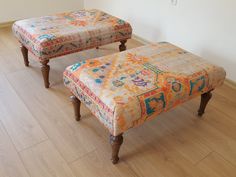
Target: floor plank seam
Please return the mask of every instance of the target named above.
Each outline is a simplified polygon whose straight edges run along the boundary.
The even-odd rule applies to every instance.
[[[45,139],[37,143],[31,145],[31,146],[24,148],[19,151],[16,151],[20,153],[30,149],[43,143],[47,141],[51,141],[50,140],[47,136],[47,139]]]
[[[66,163],[68,163],[57,147],[56,147],[54,143],[51,139],[47,132],[43,127],[42,124],[37,120],[39,119],[36,119],[34,115],[31,111],[27,105],[18,93],[15,87],[13,86],[12,85],[8,78],[6,76],[6,78],[11,86],[12,86],[13,89],[18,96],[19,98],[28,110],[38,124],[47,137],[47,139],[42,141],[43,142],[39,142],[37,145],[44,142],[48,140],[49,141],[52,143],[55,148],[59,153],[63,159],[64,159]],[[22,150],[21,152],[23,152]]]
[[[199,162],[200,163],[205,159],[211,155],[214,151],[213,150],[210,152],[204,157],[197,162],[193,164],[196,166],[198,166]]]
[[[236,165],[227,159],[220,153],[216,151],[213,151],[217,154],[227,162],[232,165],[232,166],[236,168]]]
[[[95,152],[97,149],[97,148],[93,150],[89,152],[88,152],[81,156],[72,161],[65,161],[70,165],[71,165],[80,159],[81,159],[87,156],[91,153]]]
[[[17,152],[18,156],[19,156],[20,160],[22,163],[25,169],[29,176],[29,177],[33,177],[27,167],[26,164],[25,164],[23,159],[20,153],[21,152]]]
[[[19,152],[18,152],[16,147],[8,133],[3,123],[2,126],[6,133],[9,138],[10,142],[12,145],[15,151],[19,158],[19,159],[23,166],[25,170],[29,176],[30,177],[32,177],[29,172],[24,163]]]

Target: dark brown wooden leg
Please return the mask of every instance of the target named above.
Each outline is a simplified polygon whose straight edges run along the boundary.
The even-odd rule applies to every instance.
[[[208,92],[201,95],[201,101],[200,106],[198,112],[198,116],[200,117],[204,114],[205,110],[206,107],[209,101],[212,97],[212,95],[211,91]]]
[[[80,108],[81,102],[76,96],[72,95],[70,98],[73,104],[75,117],[76,121],[80,121],[80,116],[81,118],[80,112]]]
[[[119,46],[120,53],[121,52],[126,50],[126,45],[125,45],[127,41],[128,40],[124,40],[119,42],[121,43]]]
[[[45,61],[41,61],[41,65],[42,63],[41,67],[41,71],[43,76],[45,88],[49,88],[50,83],[49,82],[49,76],[50,66],[48,64],[49,60],[43,60]]]
[[[28,53],[28,49],[24,46],[22,45],[20,46],[22,54],[24,59],[24,63],[27,68],[29,66]]]
[[[96,47],[96,49],[99,49],[99,47]]]
[[[123,142],[123,137],[121,133],[120,135],[116,136],[110,135],[110,142],[112,149],[112,157],[111,159],[113,164],[117,164],[119,160],[118,153],[119,155],[120,146],[121,146]]]

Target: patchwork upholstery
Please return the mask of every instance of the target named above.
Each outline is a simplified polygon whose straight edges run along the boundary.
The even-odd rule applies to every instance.
[[[48,60],[48,59],[83,50],[96,47],[107,44],[128,39],[131,38],[132,30],[130,24],[120,19],[98,10],[81,10],[79,11],[69,12],[50,16],[46,16],[38,18],[34,18],[23,20],[18,21],[14,23],[13,28],[13,32],[20,42],[29,50],[40,60]]]
[[[64,83],[76,97],[78,97],[109,130],[112,135],[116,136],[130,128],[138,126],[164,112],[190,99],[207,92],[223,84],[226,74],[223,68],[214,65],[188,52],[168,43],[163,42],[161,43],[148,45],[112,55],[88,60],[80,62],[67,68],[64,73]]]

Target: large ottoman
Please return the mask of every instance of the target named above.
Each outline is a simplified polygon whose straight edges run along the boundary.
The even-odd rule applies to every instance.
[[[49,72],[50,68],[48,64],[49,59],[72,53],[101,46],[107,44],[120,41],[121,43],[119,47],[120,51],[126,50],[125,42],[131,38],[132,30],[130,24],[120,19],[98,10],[81,10],[72,12],[59,14],[37,18],[34,18],[18,21],[13,24],[13,32],[21,44],[21,50],[24,58],[24,62],[27,67],[29,65],[28,56],[28,50],[34,54],[42,64],[41,68],[44,79],[45,88],[49,88]]]
[[[198,113],[199,117],[203,115],[206,106],[212,95],[211,92],[217,87],[223,84],[226,74],[223,68],[214,65],[188,52],[168,43],[163,42],[156,44],[148,45],[123,52],[112,55],[94,59],[83,61],[67,68],[64,73],[64,85],[69,88],[73,95],[71,98],[74,104],[76,120],[80,120],[80,102],[84,103],[98,119],[110,132],[110,140],[112,147],[112,162],[117,163],[119,159],[118,156],[119,149],[123,141],[122,134],[129,129],[135,127],[142,125],[146,121],[151,120],[161,113],[169,110],[197,96],[201,95],[201,101]]]

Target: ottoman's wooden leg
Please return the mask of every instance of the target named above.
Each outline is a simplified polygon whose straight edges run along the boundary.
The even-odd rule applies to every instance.
[[[204,114],[205,110],[206,107],[209,101],[212,97],[212,93],[211,92],[212,90],[208,92],[201,95],[201,101],[200,106],[198,112],[198,116],[200,116],[200,117]]]
[[[20,46],[22,54],[24,59],[24,63],[27,68],[29,66],[28,53],[28,49],[24,46],[22,45]]]
[[[127,41],[128,40],[124,40],[119,42],[121,43],[119,46],[120,53],[121,52],[126,50],[126,45],[125,45]]]
[[[42,63],[41,67],[41,71],[43,76],[45,88],[49,88],[50,83],[49,82],[49,76],[50,66],[48,64],[49,60],[43,60],[45,61],[41,61],[41,65]]]
[[[118,153],[119,155],[120,146],[121,146],[123,142],[123,137],[121,133],[120,135],[116,136],[110,135],[110,142],[112,149],[112,157],[111,159],[113,164],[117,164],[119,160]]]
[[[81,101],[75,96],[73,94],[70,98],[73,104],[75,117],[76,121],[80,121],[80,116],[81,118],[80,111]]]

